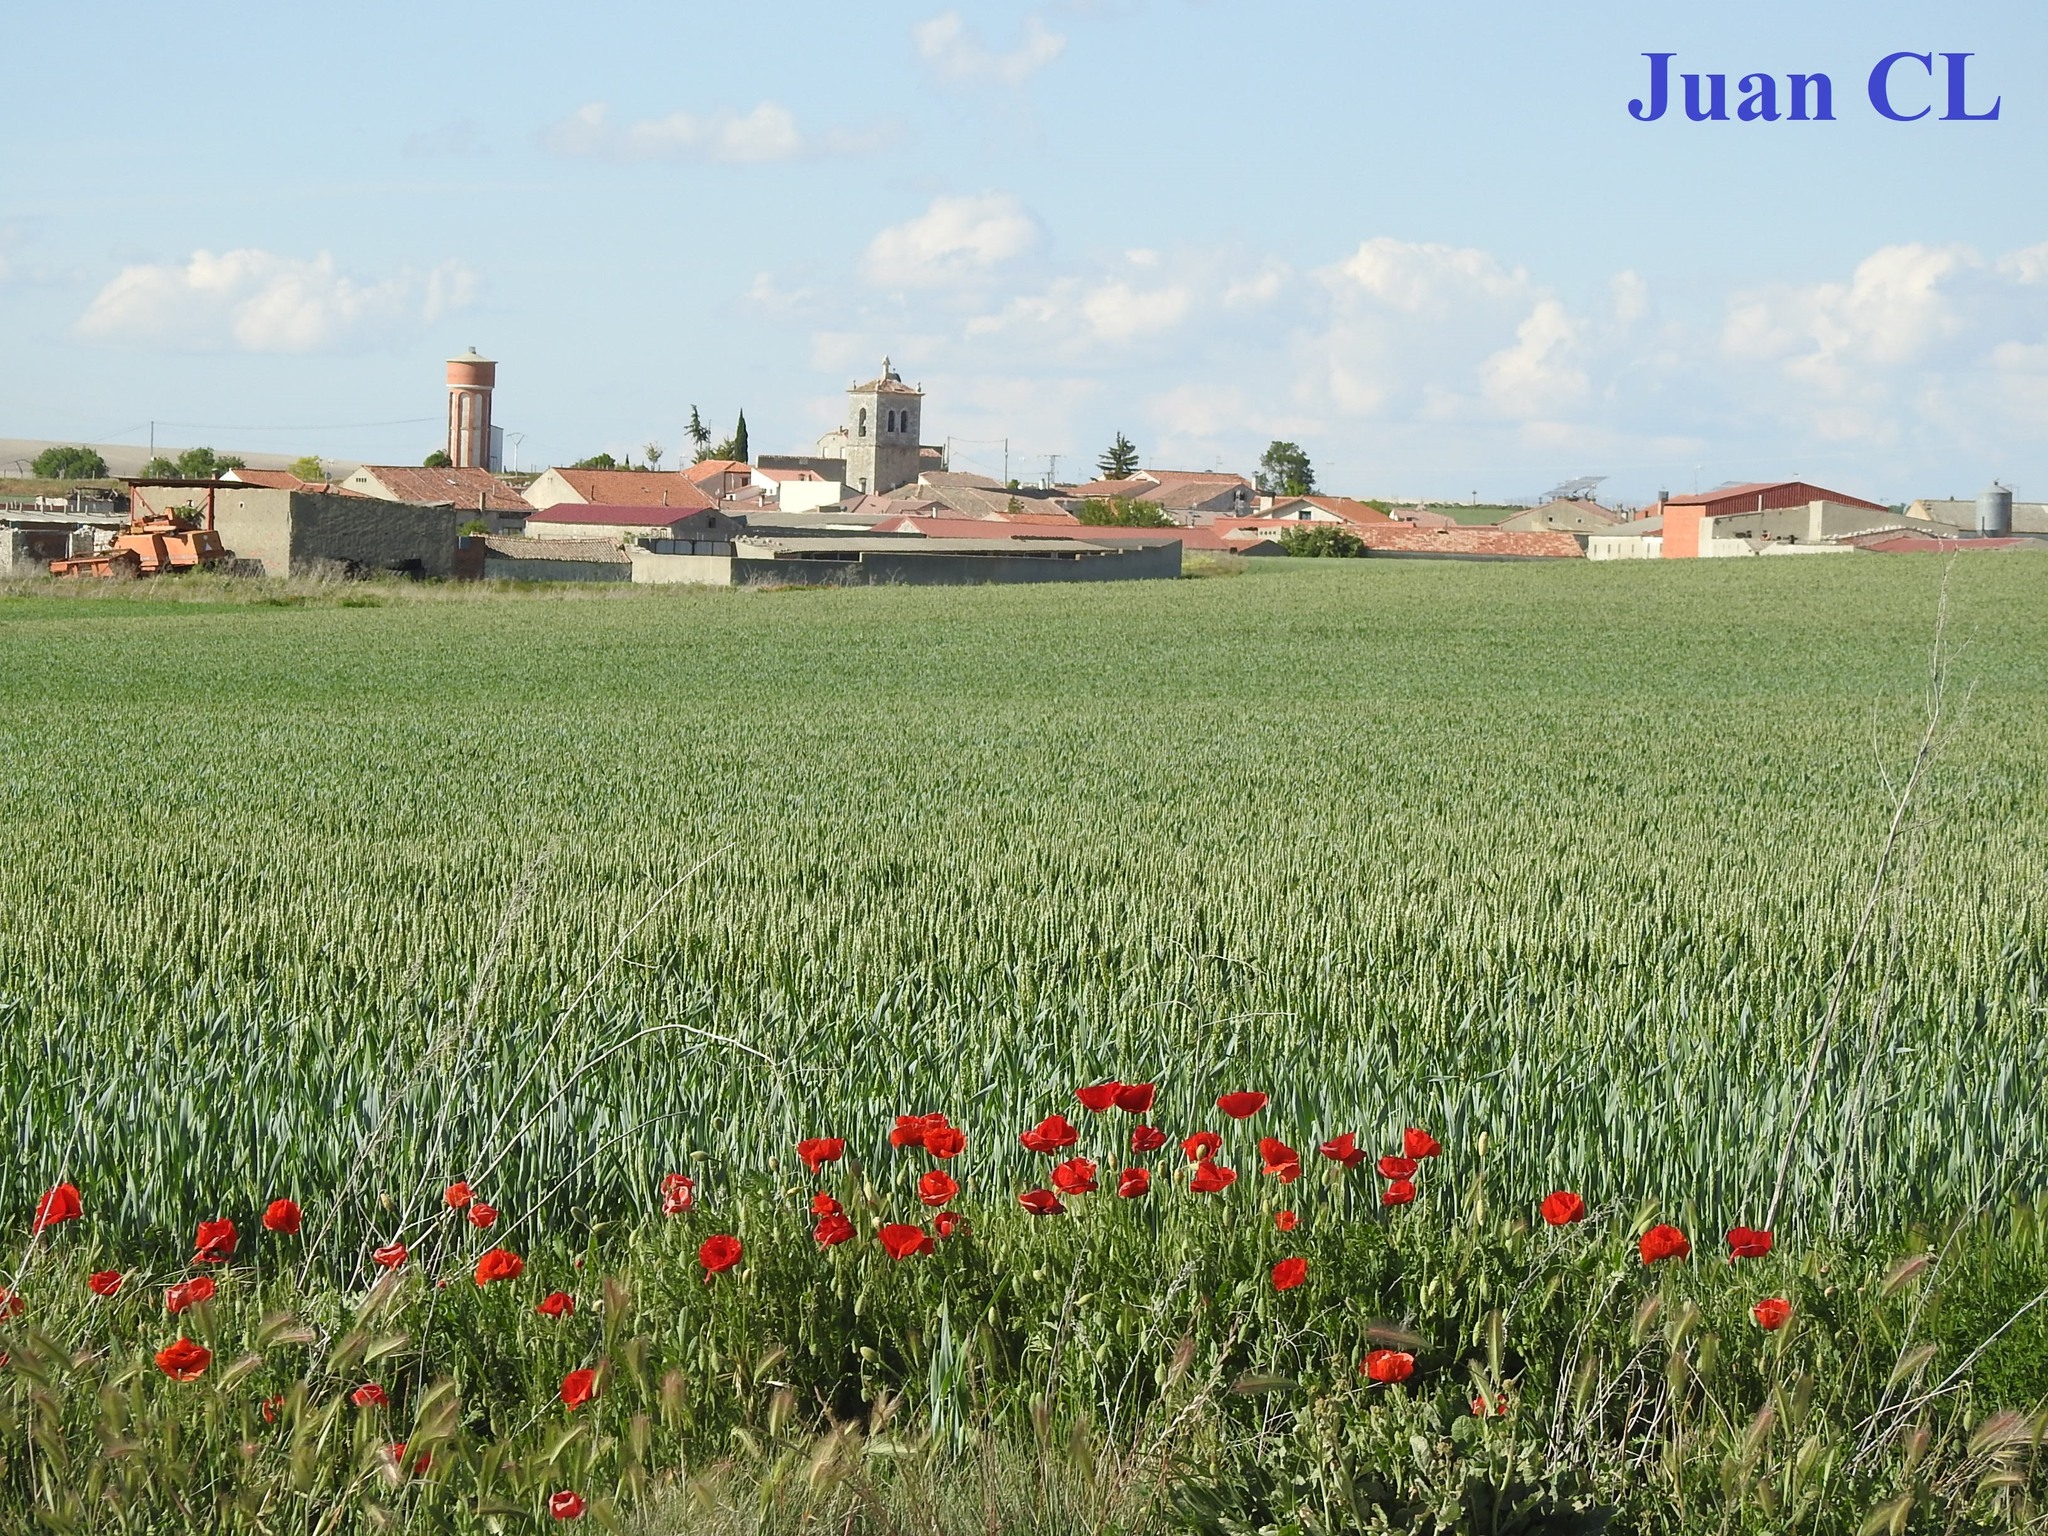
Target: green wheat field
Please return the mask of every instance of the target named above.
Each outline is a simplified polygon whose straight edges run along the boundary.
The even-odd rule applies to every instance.
[[[2034,1206],[2048,1182],[2048,559],[2003,556],[1544,566],[1280,560],[1201,580],[1073,587],[714,592],[271,586],[197,580],[80,593],[23,585],[0,598],[0,1102],[11,1122],[0,1203],[17,1227],[59,1179],[85,1190],[87,1218],[16,1265],[30,1303],[104,1264],[174,1280],[197,1218],[234,1214],[255,1268],[217,1304],[218,1359],[276,1360],[312,1318],[324,1342],[272,1384],[301,1427],[273,1467],[228,1377],[172,1386],[147,1361],[176,1331],[150,1296],[89,1354],[104,1308],[14,1345],[60,1406],[1,1398],[0,1498],[58,1530],[522,1530],[575,1478],[603,1521],[677,1530],[1112,1531],[2035,1530],[2047,1311],[2021,1309],[2048,1260]],[[1269,1092],[1271,1130],[1304,1150],[1347,1130],[1377,1154],[1426,1126],[1448,1149],[1398,1222],[1321,1160],[1298,1197],[1318,1314],[1286,1321],[1267,1281],[1278,1189],[1235,1144],[1245,1206],[1092,1206],[1066,1226],[1023,1217],[1014,1197],[1045,1174],[1016,1134],[1102,1079],[1157,1082],[1160,1126],[1217,1129],[1217,1093]],[[933,1110],[967,1130],[961,1201],[977,1234],[910,1263],[813,1252],[798,1138],[846,1137],[850,1204],[914,1222],[886,1137],[897,1116]],[[430,1229],[450,1179],[469,1178],[503,1215],[493,1234],[606,1320],[581,1354],[513,1302],[372,1285],[369,1246]],[[433,1423],[442,1467],[412,1490],[344,1395],[388,1329],[394,1409]],[[603,1356],[618,1422],[545,1438],[558,1369]],[[1388,1387],[1348,1441],[1357,1350],[1388,1338],[1415,1352],[1435,1398]],[[1555,1405],[1526,1436],[1453,1423],[1480,1379]],[[1782,1158],[1789,1172],[1770,1271],[1725,1264],[1720,1229],[1762,1221]],[[1696,1278],[1644,1281],[1632,1239],[1655,1218],[1693,1234]],[[1938,747],[1873,886],[1927,712],[1945,590]],[[1801,1320],[1745,1364],[1753,1272],[1794,1300]],[[1584,1194],[1589,1248],[1543,1247],[1533,1203],[1555,1188]],[[747,1301],[694,1257],[721,1223],[748,1243]],[[306,1204],[289,1263],[254,1218],[280,1195]],[[694,1177],[703,1218],[661,1222],[656,1187],[672,1171]],[[1915,1299],[1929,1252],[1970,1281],[1945,1310]],[[634,1345],[628,1288],[665,1321]],[[104,1459],[164,1423],[148,1462]],[[1830,1003],[1809,1109],[1796,1105]]]

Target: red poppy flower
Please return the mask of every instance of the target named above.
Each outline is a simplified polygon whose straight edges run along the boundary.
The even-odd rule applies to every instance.
[[[1377,1171],[1382,1178],[1393,1180],[1412,1179],[1418,1171],[1419,1165],[1416,1160],[1403,1156],[1390,1155],[1381,1157],[1377,1164]]]
[[[551,1293],[538,1304],[535,1309],[538,1314],[552,1318],[558,1318],[573,1315],[575,1311],[575,1301],[569,1294],[558,1291]]]
[[[448,1207],[458,1209],[468,1206],[472,1201],[473,1193],[469,1184],[465,1181],[458,1180],[447,1187],[444,1193],[444,1201]]]
[[[695,1180],[678,1172],[664,1175],[660,1183],[661,1211],[665,1217],[673,1217],[688,1212],[694,1205]]]
[[[1027,1192],[1019,1196],[1020,1204],[1033,1215],[1046,1216],[1063,1214],[1066,1208],[1052,1191],[1040,1189]]]
[[[32,1226],[32,1235],[38,1235],[50,1226],[79,1218],[83,1211],[79,1192],[73,1184],[64,1182],[53,1187],[40,1198],[35,1211]]]
[[[216,1284],[211,1276],[201,1275],[167,1288],[165,1301],[168,1314],[175,1315],[192,1306],[204,1303],[212,1299],[216,1293]]]
[[[351,1402],[361,1408],[389,1406],[389,1398],[387,1392],[379,1383],[368,1382],[361,1385],[351,1393]]]
[[[158,1368],[175,1381],[188,1382],[195,1380],[205,1372],[212,1359],[212,1351],[181,1336],[176,1342],[157,1353],[155,1359]]]
[[[946,1239],[967,1228],[965,1218],[950,1210],[938,1212],[934,1219],[934,1225],[938,1238]]]
[[[1283,1232],[1290,1232],[1296,1229],[1298,1222],[1298,1217],[1296,1212],[1290,1209],[1284,1209],[1275,1213],[1274,1220],[1276,1228]]]
[[[523,1275],[524,1263],[520,1256],[502,1248],[495,1248],[483,1254],[478,1260],[474,1270],[474,1281],[480,1287],[495,1281],[515,1279]]]
[[[928,1154],[939,1159],[950,1159],[964,1150],[965,1136],[963,1131],[949,1124],[933,1128],[928,1128],[925,1134],[923,1145]]]
[[[796,1149],[799,1156],[811,1173],[816,1174],[827,1164],[840,1160],[844,1152],[845,1143],[843,1138],[807,1138],[798,1142]]]
[[[1133,1128],[1130,1139],[1130,1147],[1135,1154],[1142,1154],[1156,1151],[1166,1145],[1168,1139],[1165,1132],[1156,1127],[1142,1124]]]
[[[598,1396],[596,1370],[585,1368],[571,1371],[563,1379],[559,1392],[560,1398],[566,1409],[573,1411]]]
[[[409,1255],[406,1245],[401,1242],[395,1242],[376,1249],[371,1254],[374,1263],[388,1270],[394,1270],[404,1264]]]
[[[822,1216],[813,1228],[813,1239],[822,1247],[832,1247],[851,1240],[855,1234],[855,1229],[848,1218],[836,1211]]]
[[[278,1394],[264,1399],[260,1406],[261,1415],[266,1423],[275,1423],[286,1402],[285,1394]]]
[[[1258,1144],[1264,1173],[1277,1178],[1284,1183],[1294,1182],[1301,1174],[1300,1154],[1285,1143],[1273,1137],[1262,1137]]]
[[[110,1298],[118,1294],[124,1282],[124,1277],[121,1271],[111,1270],[93,1273],[88,1279],[88,1288],[94,1295],[106,1298]]]
[[[294,1201],[289,1199],[276,1199],[267,1205],[260,1222],[264,1229],[271,1232],[287,1235],[297,1234],[302,1228],[303,1216],[300,1206]]]
[[[1218,1109],[1233,1119],[1242,1120],[1256,1113],[1269,1103],[1269,1097],[1264,1093],[1249,1091],[1240,1091],[1222,1094],[1216,1101]]]
[[[402,1473],[409,1472],[414,1475],[424,1474],[431,1466],[432,1459],[431,1452],[423,1451],[417,1454],[408,1469],[406,1462],[406,1454],[407,1446],[405,1442],[396,1442],[387,1447],[388,1453],[396,1469]]]
[[[1119,1082],[1109,1081],[1076,1090],[1076,1097],[1088,1111],[1098,1114],[1103,1113],[1114,1107],[1123,1085]]]
[[[223,1218],[198,1222],[195,1239],[195,1262],[225,1262],[235,1252],[238,1234],[232,1221]]]
[[[840,1202],[831,1194],[824,1192],[818,1192],[812,1197],[811,1208],[814,1215],[825,1216],[842,1214],[843,1208]]]
[[[562,1521],[580,1519],[585,1512],[587,1504],[581,1495],[571,1490],[561,1490],[549,1497],[548,1509],[552,1518]]]
[[[1692,1250],[1689,1241],[1678,1228],[1668,1225],[1657,1225],[1645,1232],[1639,1240],[1639,1251],[1642,1263],[1647,1265],[1671,1258],[1686,1258]]]
[[[1184,1139],[1181,1144],[1183,1152],[1190,1161],[1203,1161],[1213,1157],[1221,1147],[1222,1140],[1219,1134],[1209,1131],[1201,1131],[1192,1134]]]
[[[1077,1157],[1055,1167],[1051,1175],[1053,1184],[1062,1193],[1068,1195],[1084,1194],[1096,1191],[1098,1166],[1092,1159]]]
[[[1758,1326],[1766,1331],[1775,1331],[1783,1327],[1792,1315],[1792,1306],[1786,1299],[1773,1297],[1760,1300],[1752,1309],[1752,1315]]]
[[[896,1124],[889,1137],[891,1145],[898,1148],[924,1146],[930,1133],[950,1129],[946,1116],[942,1114],[930,1114],[919,1116],[898,1116]]]
[[[0,1323],[20,1317],[25,1310],[25,1301],[10,1288],[0,1288]]]
[[[1410,1158],[1425,1159],[1439,1156],[1443,1150],[1437,1139],[1427,1132],[1411,1126],[1404,1131],[1404,1154]]]
[[[1321,1144],[1318,1150],[1325,1158],[1339,1163],[1347,1169],[1354,1168],[1367,1157],[1367,1153],[1357,1145],[1356,1133],[1346,1132]]]
[[[927,1172],[920,1178],[917,1191],[920,1202],[934,1208],[946,1206],[959,1192],[959,1186],[954,1179],[942,1171],[936,1169]]]
[[[1190,1187],[1193,1192],[1204,1193],[1217,1192],[1226,1188],[1237,1179],[1236,1171],[1219,1165],[1210,1159],[1205,1159],[1198,1164],[1192,1177]]]
[[[1274,1288],[1279,1291],[1291,1290],[1305,1283],[1308,1267],[1306,1259],[1298,1256],[1291,1256],[1280,1261],[1272,1268],[1271,1277]]]
[[[1414,1356],[1407,1352],[1388,1349],[1376,1349],[1368,1353],[1359,1370],[1375,1383],[1390,1384],[1406,1381],[1413,1375],[1415,1364]]]
[[[1509,1397],[1504,1393],[1496,1396],[1491,1402],[1483,1395],[1471,1399],[1471,1410],[1474,1416],[1485,1417],[1503,1417],[1507,1415],[1510,1405]]]
[[[1773,1234],[1768,1231],[1738,1226],[1730,1230],[1726,1235],[1732,1259],[1760,1258],[1769,1254],[1773,1245]]]
[[[1056,1113],[1047,1117],[1032,1129],[1020,1135],[1020,1142],[1027,1150],[1045,1155],[1052,1155],[1078,1142],[1078,1131],[1063,1115]]]
[[[471,1225],[481,1230],[490,1228],[498,1218],[498,1213],[495,1208],[479,1200],[471,1206],[468,1213],[468,1219]]]
[[[1382,1194],[1382,1206],[1387,1207],[1403,1206],[1413,1202],[1416,1197],[1416,1186],[1411,1180],[1399,1179],[1391,1182]]]
[[[1134,1084],[1120,1084],[1115,1095],[1116,1108],[1136,1115],[1148,1113],[1154,1105],[1156,1094],[1156,1085],[1149,1083]]]
[[[1584,1200],[1577,1193],[1561,1190],[1553,1192],[1544,1198],[1540,1207],[1542,1218],[1548,1225],[1561,1226],[1574,1224],[1585,1219],[1587,1209]]]
[[[877,1235],[878,1239],[893,1260],[900,1261],[909,1257],[930,1254],[934,1249],[933,1239],[923,1228],[907,1224],[893,1223],[882,1226]]]
[[[730,1270],[739,1263],[743,1255],[743,1246],[739,1239],[729,1234],[717,1234],[706,1239],[699,1249],[699,1263],[708,1274],[718,1274]]]
[[[1117,1193],[1119,1197],[1126,1199],[1143,1197],[1149,1193],[1151,1176],[1148,1170],[1141,1168],[1130,1168],[1122,1171],[1118,1176]]]

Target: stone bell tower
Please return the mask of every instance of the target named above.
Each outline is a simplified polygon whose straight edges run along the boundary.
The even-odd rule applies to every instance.
[[[905,384],[885,357],[880,377],[850,387],[846,453],[848,489],[881,495],[917,481],[920,466],[921,390]]]

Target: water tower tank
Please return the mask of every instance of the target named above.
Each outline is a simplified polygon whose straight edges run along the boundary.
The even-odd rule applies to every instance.
[[[1995,482],[1991,487],[1979,494],[1976,505],[1977,532],[1982,536],[2007,536],[2011,534],[2013,491]]]

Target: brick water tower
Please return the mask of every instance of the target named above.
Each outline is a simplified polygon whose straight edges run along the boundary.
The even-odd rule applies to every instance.
[[[480,357],[473,346],[464,354],[449,360],[446,369],[448,404],[447,454],[455,467],[475,467],[495,471],[498,467],[497,437],[492,428],[492,395],[495,383],[496,362]]]

